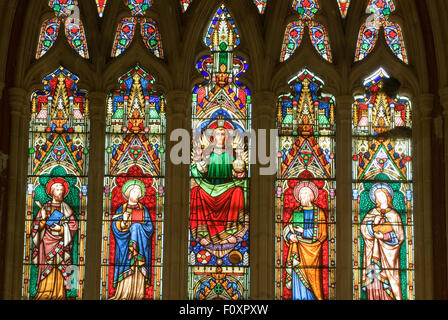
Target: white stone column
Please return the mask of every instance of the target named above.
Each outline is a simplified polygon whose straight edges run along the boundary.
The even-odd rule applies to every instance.
[[[275,298],[275,248],[274,244],[275,238],[275,204],[274,200],[275,194],[275,185],[276,175],[260,175],[259,169],[264,166],[260,165],[257,158],[257,164],[251,166],[251,176],[249,186],[250,228],[249,226],[250,238],[250,298],[258,300],[266,300]],[[253,95],[252,112],[253,117],[252,121],[253,127],[257,134],[257,151],[260,145],[258,129],[266,129],[266,148],[268,155],[270,148],[270,129],[275,129],[276,103],[276,97],[273,92],[263,91]],[[275,154],[279,151],[275,149]]]
[[[10,129],[10,138],[8,190],[8,204],[6,221],[5,256],[9,259],[5,263],[4,276],[4,299],[21,299],[22,270],[24,237],[25,209],[25,196],[27,171],[26,164],[29,156],[27,151],[28,131],[28,124],[29,104],[27,98],[27,91],[21,88],[9,88],[8,93],[11,116]]]
[[[88,187],[87,210],[86,250],[85,261],[85,283],[83,299],[92,300],[99,299],[100,295],[102,256],[101,252],[103,217],[104,205],[103,207],[104,187],[105,157],[106,103],[106,93],[99,91],[88,93],[89,105],[90,134],[89,137],[89,157],[88,170]]]
[[[166,189],[165,210],[164,233],[164,254],[163,277],[163,299],[188,299],[188,241],[189,219],[189,194],[190,184],[188,171],[189,169],[188,165],[174,165],[170,160],[170,152],[171,148],[177,142],[170,142],[170,135],[173,130],[181,128],[191,131],[190,125],[191,93],[187,91],[171,91],[166,95],[167,103],[167,139],[166,162]]]
[[[341,300],[353,300],[353,269],[352,252],[353,248],[352,241],[352,121],[352,106],[354,99],[351,95],[341,95],[336,98],[336,179],[336,280],[336,299]]]

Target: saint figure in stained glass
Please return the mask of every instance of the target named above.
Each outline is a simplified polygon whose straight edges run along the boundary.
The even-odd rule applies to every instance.
[[[413,198],[411,136],[411,104],[409,99],[396,95],[399,85],[398,81],[390,78],[383,69],[379,69],[364,82],[366,92],[365,96],[356,98],[353,107],[353,188],[352,192],[353,220],[354,299],[383,300],[410,300],[414,298],[413,218],[412,209]]]
[[[251,128],[250,119],[251,93],[238,79],[248,69],[247,63],[241,58],[234,55],[234,48],[240,44],[240,33],[225,5],[220,5],[206,33],[204,41],[213,54],[202,57],[196,66],[207,80],[193,89],[192,115],[193,141],[190,189],[189,295],[190,298],[203,300],[218,299],[236,300],[249,298],[249,220],[248,199],[249,169],[248,152],[249,142],[245,134]]]
[[[25,229],[24,268],[23,298],[28,299],[44,300],[53,299],[81,299],[83,294],[86,220],[89,124],[88,117],[88,104],[87,93],[77,88],[78,78],[67,70],[61,67],[44,79],[45,91],[37,91],[32,95],[30,124],[26,222]]]
[[[279,96],[277,117],[279,132],[279,157],[276,189],[276,298],[287,300],[323,300],[335,298],[335,165],[334,157],[335,102],[333,97],[321,92],[324,82],[305,69],[300,74],[289,81],[291,93]]]
[[[143,182],[137,179],[131,179],[126,182],[122,188],[123,197],[128,201],[119,207],[112,218],[112,231],[115,238],[115,254],[114,285],[116,288],[115,295],[109,300],[142,300],[145,295],[145,284],[151,284],[152,251],[153,223],[148,208],[139,201],[146,195],[146,188]]]
[[[68,267],[73,259],[73,240],[79,226],[73,209],[64,200],[68,193],[70,187],[66,180],[59,178],[54,178],[47,183],[46,187],[46,191],[51,200],[42,206],[38,201],[37,205],[41,208],[36,216],[34,228],[32,234],[33,242],[35,249],[33,256],[33,263],[38,266],[37,289],[37,293],[34,299],[39,300],[58,300],[66,298],[66,292],[64,282],[64,276],[62,270]]]
[[[242,242],[248,226],[245,225],[246,215],[244,211],[244,188],[245,180],[241,180],[241,187],[233,181],[233,177],[244,177],[246,169],[243,158],[236,159],[232,148],[226,141],[226,130],[223,126],[213,130],[213,145],[205,148],[211,147],[212,151],[203,157],[202,161],[192,166],[192,175],[198,185],[191,190],[191,231],[194,238],[199,239],[200,244],[211,253],[221,259],[231,251],[237,244]]]
[[[322,259],[322,246],[327,237],[327,233],[326,216],[323,210],[317,206],[315,202],[318,197],[318,189],[316,185],[311,182],[301,182],[294,187],[293,194],[296,200],[300,205],[294,209],[293,213],[283,230],[283,236],[288,246],[286,287],[292,291],[292,300],[320,300],[324,299],[322,276],[320,267]]]
[[[165,123],[165,98],[153,89],[155,79],[138,65],[119,79],[120,89],[111,93],[107,98],[106,157],[104,200],[102,268],[101,295],[102,299],[119,300],[135,300],[160,299],[162,294],[163,227],[164,205],[164,181]]]
[[[390,300],[394,299],[401,300],[401,285],[399,268],[400,262],[400,250],[405,238],[405,235],[401,218],[395,209],[393,203],[393,190],[387,183],[378,183],[373,186],[370,191],[370,199],[376,206],[366,214],[362,222],[361,229],[362,236],[365,244],[364,253],[364,267],[362,279],[363,290],[365,290],[369,300]]]

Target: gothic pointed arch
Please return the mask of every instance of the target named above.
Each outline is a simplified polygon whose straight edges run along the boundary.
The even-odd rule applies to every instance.
[[[293,300],[319,300],[335,298],[336,243],[335,232],[336,175],[335,169],[335,99],[330,95],[322,92],[324,82],[305,68],[296,76],[289,81],[290,93],[279,96],[277,108],[277,127],[279,131],[279,155],[275,199],[276,203],[275,220],[276,253],[275,294],[276,299]]]
[[[353,232],[353,298],[357,300],[413,300],[415,296],[414,287],[414,259],[413,172],[411,101],[407,98],[398,95],[399,83],[388,75],[381,67],[364,81],[365,95],[357,97],[353,105],[353,181],[352,200],[353,214],[352,218]]]
[[[189,271],[189,298],[201,300],[219,299],[236,300],[249,299],[249,191],[249,142],[246,136],[251,127],[251,91],[238,79],[248,68],[246,61],[233,53],[240,42],[241,35],[230,13],[225,5],[221,5],[216,12],[205,35],[204,42],[210,48],[211,54],[203,57],[197,62],[197,69],[204,77],[204,82],[193,88],[192,113],[192,163],[190,167],[190,202]]]
[[[87,209],[87,175],[89,167],[89,115],[87,92],[78,89],[78,77],[65,68],[61,67],[43,79],[44,89],[34,92],[31,99],[31,115],[29,131],[28,168],[26,206],[24,258],[23,263],[23,298],[39,300],[58,299],[82,299],[84,287]]]
[[[163,234],[165,182],[166,104],[164,95],[154,90],[155,78],[138,65],[118,79],[120,89],[111,92],[107,98],[106,143],[106,160],[104,184],[104,204],[102,248],[101,298],[107,300],[141,300],[153,299],[157,300],[162,298]]]

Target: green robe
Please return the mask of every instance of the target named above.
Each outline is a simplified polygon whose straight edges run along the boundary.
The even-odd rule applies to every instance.
[[[248,179],[233,178],[233,156],[228,153],[216,154],[212,152],[208,158],[209,163],[207,173],[203,174],[199,171],[196,164],[192,165],[191,170],[192,176],[197,184],[192,190],[191,196],[190,229],[194,238],[208,238],[212,243],[217,244],[244,229],[246,216],[245,209],[247,202],[247,189]]]
[[[232,171],[234,156],[225,152],[221,154],[210,153],[209,162],[207,177],[209,182],[214,185],[219,185],[224,183],[229,182],[232,177]]]
[[[214,153],[210,153],[209,160],[208,171],[206,174],[202,174],[197,168],[196,164],[192,165],[191,170],[192,176],[198,185],[212,197],[216,197],[228,190],[235,187],[240,187],[246,190],[248,181],[245,179],[233,179],[233,164],[234,156],[225,152],[219,155]],[[243,193],[246,199],[246,192]]]

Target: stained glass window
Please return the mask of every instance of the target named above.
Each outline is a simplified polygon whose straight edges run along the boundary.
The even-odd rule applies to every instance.
[[[138,24],[140,24],[140,29],[142,38],[145,45],[149,51],[159,58],[163,58],[163,53],[160,35],[157,24],[154,20],[145,17],[147,10],[152,6],[152,0],[126,0],[125,3],[131,11],[132,17],[126,17],[122,19],[118,26],[112,50],[111,56],[116,57],[123,53],[128,48],[132,42],[135,34],[135,30]]]
[[[180,0],[181,8],[183,13],[185,13],[187,10],[189,6],[192,2],[194,0]]]
[[[381,68],[364,82],[366,93],[364,97],[357,97],[353,105],[353,239],[354,299],[383,300],[414,300],[414,264],[413,241],[413,201],[411,121],[411,104],[409,100],[396,94],[400,84],[391,78]]]
[[[342,17],[343,18],[345,19],[347,16],[351,0],[337,0],[338,7]]]
[[[253,0],[254,3],[258,9],[258,11],[261,13],[259,14],[263,14],[266,8],[267,2],[267,0]]]
[[[318,22],[314,20],[314,16],[318,11],[320,7],[319,6],[318,0],[294,0],[292,5],[295,11],[297,11],[300,19],[289,24],[286,29],[281,54],[280,61],[283,62],[290,58],[295,53],[296,49],[300,46],[305,27],[309,29],[309,35],[312,43],[319,55],[327,61],[332,62],[332,57],[328,34],[326,28]]]
[[[283,44],[283,48],[280,60],[285,61],[291,57],[302,42],[304,29],[305,29],[304,24],[300,21],[295,22],[291,22],[287,27],[284,38]]]
[[[99,16],[102,18],[104,14],[104,12],[107,2],[107,0],[95,0],[96,2],[97,7]]]
[[[28,299],[42,300],[55,299],[82,299],[84,282],[86,225],[87,183],[89,136],[88,103],[86,91],[78,90],[77,85],[79,78],[62,67],[43,79],[44,89],[34,92],[31,99],[31,115],[29,137],[29,153],[26,204],[26,216],[23,279],[23,298]]]
[[[389,46],[395,56],[407,64],[408,63],[408,59],[401,28],[398,23],[390,21],[390,14],[395,11],[395,5],[393,0],[370,0],[366,11],[371,14],[367,19],[367,21],[362,25],[359,33],[355,57],[355,61],[363,60],[366,56],[372,52],[376,44],[378,37],[380,28],[383,27],[387,45]]]
[[[50,0],[49,5],[54,11],[56,17],[45,20],[42,25],[36,55],[36,59],[40,59],[44,55],[50,50],[56,41],[58,36],[61,23],[64,23],[66,38],[71,48],[75,50],[81,57],[88,59],[89,57],[84,27],[80,18],[80,14],[77,0]]]
[[[120,89],[111,93],[107,99],[106,156],[102,254],[102,278],[101,299],[123,300],[162,299],[162,290],[163,237],[165,174],[165,142],[166,128],[165,97],[153,89],[155,79],[141,67],[137,66],[119,79]]]
[[[319,300],[335,298],[335,187],[335,101],[333,97],[321,92],[325,83],[306,69],[289,81],[290,93],[280,96],[278,102],[277,126],[279,130],[279,161],[276,185],[275,241],[276,255],[276,299],[295,300]]]
[[[221,5],[218,9],[205,36],[205,42],[212,54],[202,57],[197,64],[197,68],[207,81],[194,88],[192,106],[192,125],[193,139],[190,191],[189,270],[189,298],[201,300],[220,299],[236,300],[249,298],[249,175],[249,157],[248,150],[250,142],[247,135],[251,128],[251,91],[239,81],[239,77],[247,70],[248,66],[244,59],[234,55],[234,49],[240,44],[240,34],[233,19],[225,6]]]

